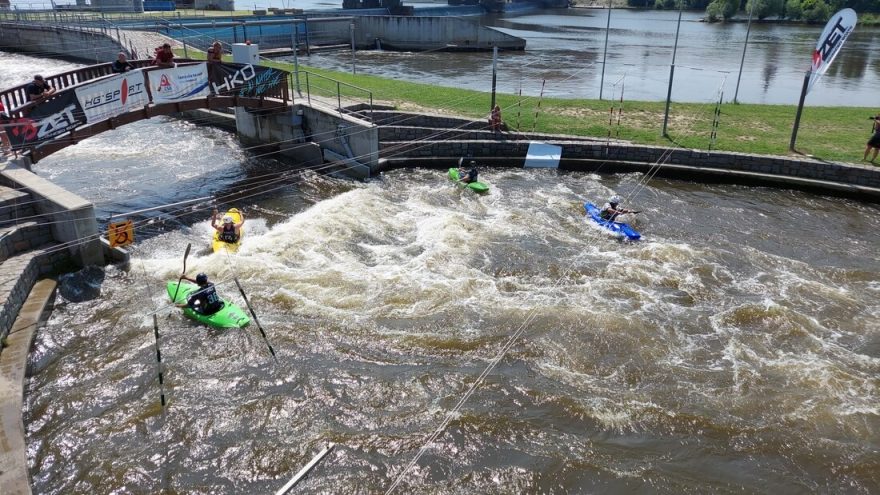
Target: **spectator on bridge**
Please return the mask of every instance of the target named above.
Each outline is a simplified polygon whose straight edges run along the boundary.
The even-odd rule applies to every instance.
[[[499,105],[495,105],[491,112],[489,120],[490,129],[494,131],[501,131],[503,124],[501,114],[501,110]]]
[[[207,52],[208,74],[210,82],[214,84],[222,83],[224,75],[219,65],[222,61],[223,51],[221,43],[218,41],[214,41],[212,45]]]
[[[112,73],[124,73],[130,71],[135,70],[135,67],[128,61],[124,52],[119,52],[117,60],[112,63],[111,67]]]
[[[26,88],[26,92],[30,100],[34,102],[41,102],[48,98],[55,93],[56,90],[47,83],[41,75],[35,75],[32,83],[28,84]]]
[[[12,120],[10,115],[6,111],[4,105],[0,101],[0,150],[5,155],[12,151],[12,147],[7,134],[6,129],[10,125]]]
[[[222,62],[223,51],[221,43],[219,41],[215,41],[212,45],[207,52],[207,61],[209,64]]]
[[[165,43],[160,47],[156,49],[155,57],[153,61],[153,65],[163,68],[168,68],[175,67],[175,63],[173,62],[174,54],[169,43]]]

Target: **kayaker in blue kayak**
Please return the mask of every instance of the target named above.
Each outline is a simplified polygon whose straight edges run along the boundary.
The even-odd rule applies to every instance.
[[[619,215],[629,213],[639,213],[636,211],[618,207],[621,200],[619,196],[615,195],[609,199],[608,203],[604,204],[600,211],[600,216],[603,220],[614,221]]]
[[[460,167],[459,170],[460,182],[467,183],[478,182],[478,174],[477,165],[476,161],[471,160],[468,165],[469,169],[465,172],[464,168]]]
[[[223,307],[223,303],[217,294],[213,283],[209,283],[207,275],[203,273],[199,273],[194,280],[183,274],[180,278],[196,284],[200,287],[190,294],[186,303],[178,303],[177,307],[184,308],[188,307],[197,313],[204,315],[210,315],[220,311]]]

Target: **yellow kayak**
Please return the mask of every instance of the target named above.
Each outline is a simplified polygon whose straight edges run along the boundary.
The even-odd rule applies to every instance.
[[[235,253],[239,249],[244,233],[243,226],[240,230],[240,234],[237,242],[233,243],[223,242],[219,237],[221,232],[214,230],[212,245],[214,253],[225,249],[228,253]],[[231,208],[222,216],[231,216],[235,224],[239,223],[243,220],[241,214],[237,208]]]

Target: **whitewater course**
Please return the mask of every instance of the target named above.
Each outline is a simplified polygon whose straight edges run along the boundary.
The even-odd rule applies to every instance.
[[[880,488],[880,260],[880,216],[876,205],[835,193],[675,179],[605,165],[596,172],[488,166],[480,171],[491,192],[483,196],[452,185],[443,168],[392,167],[364,182],[342,179],[305,169],[292,176],[284,162],[241,144],[234,133],[192,121],[155,116],[85,140],[34,163],[32,172],[94,203],[98,218],[208,196],[214,199],[133,216],[154,221],[137,232],[128,265],[62,277],[47,320],[38,327],[28,356],[23,409],[27,469],[33,493],[275,493],[330,443],[335,447],[294,488],[293,493],[877,493]],[[186,272],[209,274],[223,297],[245,306],[232,278],[237,276],[266,333],[265,340],[254,324],[242,330],[213,330],[194,323],[168,304],[165,283],[180,276],[185,248],[192,244]],[[624,243],[584,218],[583,201],[603,202],[614,193],[642,213],[629,220],[644,238]],[[246,237],[238,254],[211,253],[208,219],[214,206],[244,209]],[[74,68],[62,62],[3,54],[0,87],[26,82],[33,72],[55,73]],[[164,384],[158,384],[154,314],[158,323]]]

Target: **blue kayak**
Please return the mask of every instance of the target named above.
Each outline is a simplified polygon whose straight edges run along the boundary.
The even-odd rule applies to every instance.
[[[625,223],[609,221],[602,219],[600,215],[600,209],[593,204],[588,202],[583,205],[587,214],[591,217],[594,222],[619,236],[624,236],[630,240],[639,240],[641,235],[629,225]]]

